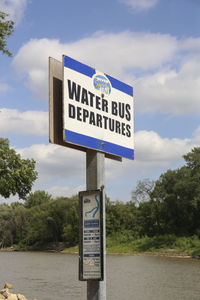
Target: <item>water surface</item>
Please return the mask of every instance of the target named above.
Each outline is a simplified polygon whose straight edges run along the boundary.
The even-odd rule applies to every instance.
[[[189,300],[200,300],[200,261],[192,259],[184,259],[161,257],[107,255],[107,300]],[[22,293],[29,299],[37,298],[39,300],[63,299],[70,300],[86,300],[86,283],[78,281],[78,256],[58,253],[26,252],[0,252],[0,283],[2,288],[5,282],[13,283],[14,287],[13,293]]]

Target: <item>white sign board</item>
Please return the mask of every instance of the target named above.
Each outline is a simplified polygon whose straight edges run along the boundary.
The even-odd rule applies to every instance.
[[[81,215],[80,220],[81,224],[80,229],[80,246],[79,244],[80,255],[79,276],[80,280],[103,280],[103,248],[102,238],[103,234],[102,221],[102,193],[99,189],[95,191],[89,191],[79,193],[80,209]]]
[[[126,84],[73,59],[67,56],[63,56],[63,103],[64,141],[70,143],[83,146],[89,148],[123,157],[134,159],[134,135],[133,88]]]

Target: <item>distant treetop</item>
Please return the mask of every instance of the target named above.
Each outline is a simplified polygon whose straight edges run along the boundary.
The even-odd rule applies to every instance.
[[[10,20],[7,20],[8,14],[1,11],[0,12],[0,51],[1,51],[5,54],[7,54],[10,58],[12,55],[12,54],[7,48],[7,43],[6,39],[13,33],[14,29],[14,21]]]

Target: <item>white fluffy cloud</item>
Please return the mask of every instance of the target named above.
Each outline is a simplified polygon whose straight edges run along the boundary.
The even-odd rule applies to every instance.
[[[186,154],[188,152],[194,147],[199,145],[200,139],[200,127],[194,133],[193,137],[189,139],[163,138],[153,131],[137,131],[135,138],[135,161],[125,160],[121,163],[106,159],[106,181],[109,182],[118,180],[121,178],[126,181],[130,181],[130,187],[133,182],[135,175],[133,174],[137,174],[137,179],[141,172],[151,177],[155,176],[156,170],[166,170],[169,168],[175,168],[183,163],[182,155]],[[39,173],[39,178],[36,184],[37,188],[47,190],[51,193],[56,196],[56,194],[60,196],[65,195],[69,196],[75,193],[79,190],[85,188],[85,171],[86,157],[85,153],[67,148],[51,144],[47,145],[39,144],[30,147],[16,150],[25,158],[34,158],[36,161],[37,169]]]
[[[41,183],[55,182],[59,178],[61,182],[66,179],[73,179],[77,178],[77,180],[83,177],[85,164],[85,153],[78,151],[72,150],[72,149],[52,144],[44,145],[46,144],[36,144],[26,148],[16,150],[24,157],[27,158],[32,158],[36,160],[36,166],[39,173],[39,180]]]
[[[1,0],[0,3],[0,10],[9,14],[12,20],[13,19],[18,25],[22,18],[27,5],[27,0]]]
[[[12,109],[0,108],[0,133],[6,133],[10,132],[12,133],[29,134],[41,136],[48,136],[48,114],[47,112],[37,111],[29,111],[21,112],[15,109]]]
[[[147,10],[153,7],[157,4],[159,0],[118,0],[123,3],[124,3],[130,7],[132,11],[140,11]]]
[[[167,35],[144,33],[136,33],[128,31],[115,34],[111,33],[107,34],[99,32],[88,38],[85,38],[73,43],[61,44],[59,40],[39,39],[35,39],[31,40],[21,48],[13,60],[13,64],[16,70],[27,76],[28,86],[41,98],[47,98],[48,68],[48,57],[51,56],[59,60],[62,60],[62,54],[68,55],[74,58],[82,61],[101,70],[122,80],[133,69],[148,70],[154,69],[161,66],[172,58],[177,48],[177,42],[175,38]]]
[[[168,35],[145,33],[136,33],[127,31],[115,34],[99,32],[90,37],[82,39],[76,42],[63,44],[59,40],[39,39],[35,39],[31,40],[21,48],[13,60],[13,64],[17,71],[24,75],[31,90],[35,92],[38,98],[47,99],[48,71],[48,57],[51,56],[61,61],[62,53],[82,61],[126,82],[134,86],[134,93],[136,101],[136,107],[139,112],[150,112],[155,111],[165,113],[177,114],[200,113],[200,103],[199,99],[200,89],[200,38],[191,38],[179,40],[172,36]]]
[[[163,138],[153,131],[140,131],[136,133],[135,139],[136,157],[136,161],[146,163],[151,165],[160,164],[169,165],[181,159],[182,155],[186,153],[192,149],[196,144],[194,139],[183,139],[173,138],[171,139],[167,138]]]
[[[180,49],[186,51],[195,51],[199,52],[200,50],[200,38],[195,38],[192,37],[188,38],[179,42]]]
[[[181,114],[196,113],[200,113],[200,103],[199,99],[200,91],[200,55],[195,55],[182,63],[181,67],[178,71],[174,69],[168,69],[162,70],[152,75],[148,75],[135,81],[135,97],[139,100],[137,107],[140,112],[148,112],[157,111],[165,113]]]
[[[79,186],[72,187],[66,186],[63,187],[59,186],[54,186],[48,189],[47,188],[47,192],[53,196],[54,197],[59,197],[61,196],[70,197],[70,196],[78,194],[79,191],[85,190],[85,185],[81,185]]]
[[[147,131],[145,130],[136,132],[135,137],[135,160],[131,161],[126,159],[124,159],[122,164],[109,160],[106,161],[107,169],[106,168],[107,179],[120,177],[123,177],[123,180],[130,180],[134,181],[134,178],[147,177],[153,178],[159,174],[157,173],[163,172],[169,168],[175,168],[183,165],[184,161],[182,156],[188,152],[193,148],[199,146],[200,138],[200,127],[194,133],[193,137],[189,139],[167,138],[162,138],[160,135],[153,131]]]
[[[181,156],[188,152],[194,147],[199,145],[200,141],[200,127],[198,127],[190,139],[174,139],[163,138],[153,131],[141,131],[137,132],[135,137],[136,145],[136,154],[135,161],[124,159],[122,163],[106,159],[106,193],[114,200],[119,199],[123,200],[125,193],[119,194],[125,181],[126,183],[125,188],[131,191],[138,180],[146,177],[157,179],[161,173],[166,171],[169,168],[176,168],[183,165],[184,162]],[[34,186],[33,191],[37,189],[45,190],[55,197],[60,196],[72,196],[81,190],[85,190],[85,154],[81,152],[50,144],[48,145],[41,144],[39,145],[32,145],[31,147],[20,149],[15,149],[25,158],[34,158],[37,163],[37,169],[39,172],[39,178]],[[11,197],[9,201],[18,201],[18,197]],[[125,199],[130,200],[128,194]],[[1,196],[0,201],[5,201]],[[116,195],[116,190],[118,191]]]

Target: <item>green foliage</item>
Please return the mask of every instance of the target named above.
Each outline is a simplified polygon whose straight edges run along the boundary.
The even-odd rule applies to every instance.
[[[26,211],[22,203],[12,203],[10,206],[5,204],[0,205],[0,247],[4,247],[11,246],[11,245],[19,243],[23,238],[24,230],[23,226],[26,218]]]
[[[11,20],[7,20],[7,18],[9,15],[1,11],[0,12],[0,51],[4,52],[2,53],[9,55],[7,56],[12,56],[12,53],[6,48],[7,44],[6,39],[13,33],[14,29],[14,22]]]
[[[155,182],[146,178],[147,179],[141,180],[140,179],[137,183],[136,189],[132,192],[132,200],[135,204],[139,204],[140,202],[149,201],[151,197],[151,194],[153,190]]]
[[[199,258],[200,256],[200,246],[198,246],[198,247],[190,252],[190,256],[191,255],[194,257]]]
[[[183,253],[197,256],[200,252],[200,187],[199,183],[200,167],[200,152],[199,148],[194,148],[191,152],[184,156],[186,161],[186,165],[176,170],[169,170],[161,175],[155,183],[147,180],[138,183],[136,190],[139,201],[131,201],[126,203],[118,201],[113,203],[106,195],[106,224],[107,244],[108,252],[127,253],[150,251],[168,251],[169,248],[172,253]],[[71,249],[77,249],[79,229],[78,204],[78,200],[77,196],[69,198],[61,197],[54,199],[49,194],[44,191],[37,191],[26,197],[25,204],[15,203],[8,205],[4,204],[0,205],[0,247],[5,247],[15,244],[21,247],[34,249],[38,248],[43,249],[49,245],[60,245],[60,243]],[[5,169],[9,164],[4,165],[5,159],[4,153],[8,150],[0,152],[2,154],[0,162],[1,170]],[[5,141],[0,139],[6,150],[9,148]],[[9,166],[8,171],[12,170]]]
[[[154,251],[161,248],[166,249],[173,247],[173,244],[176,240],[176,236],[174,235],[163,235],[161,236],[157,236],[151,237],[145,236],[137,241],[135,243],[135,247],[136,251],[143,251],[141,252],[148,251]]]
[[[191,169],[186,165],[175,171],[169,170],[165,173],[161,175],[154,185],[153,182],[149,191],[145,188],[147,180],[143,183],[139,182],[135,193],[139,195],[140,201],[129,202],[127,203],[119,202],[113,203],[107,200],[107,241],[108,251],[111,253],[115,252],[120,253],[128,253],[148,251],[155,251],[162,249],[174,248],[176,252],[183,251],[187,249],[193,249],[193,247],[198,247],[199,237],[195,240],[192,236],[200,233],[199,218],[199,185],[194,173],[192,174]],[[148,193],[149,200],[146,198]],[[144,195],[143,199],[140,195]],[[134,203],[138,204],[136,207]]]
[[[26,234],[25,232],[24,239],[20,242],[26,247],[30,246],[39,247],[49,242],[54,238],[53,233],[49,225],[48,214],[46,210],[44,208],[42,209],[38,207],[33,207],[35,208],[30,209],[28,218],[26,220],[24,225]]]
[[[0,205],[0,247],[7,247],[15,244],[23,248],[39,249],[47,247],[51,244],[53,248],[62,243],[68,247],[77,245],[78,241],[78,197],[66,198],[63,197],[55,199],[44,191],[37,191],[26,197],[29,201],[24,204],[20,203],[12,203],[10,206],[5,204]]]
[[[35,206],[50,202],[52,200],[52,196],[50,195],[46,192],[44,191],[38,190],[33,193],[31,193],[26,197],[25,202],[25,207],[30,208],[34,206]]]
[[[191,170],[196,171],[197,171],[198,175],[200,172],[200,148],[198,147],[196,147],[192,149],[192,151],[183,156],[187,164],[187,165]]]
[[[186,160],[187,165],[175,170],[169,170],[160,176],[159,180],[156,181],[155,187],[150,201],[159,203],[160,209],[159,218],[161,229],[161,233],[164,233],[180,235],[195,235],[200,228],[200,188],[199,184],[200,174],[200,148],[194,148],[191,152],[184,156]]]
[[[187,237],[177,237],[174,235],[168,235],[156,236],[152,237],[144,236],[140,238],[132,239],[126,242],[122,234],[119,234],[118,238],[112,237],[108,237],[107,242],[107,253],[136,253],[147,252],[158,253],[171,256],[176,255],[185,255],[200,256],[200,240],[197,236]]]
[[[14,195],[18,194],[19,198],[25,199],[26,195],[30,192],[33,184],[37,177],[37,173],[35,170],[35,161],[32,159],[21,159],[20,155],[15,152],[15,150],[10,148],[8,139],[0,138],[0,195],[7,198],[12,194]]]
[[[137,210],[134,203],[130,202],[126,203],[120,202],[118,201],[114,203],[107,201],[106,210],[106,231],[107,235],[111,235],[114,233],[123,232],[121,231],[131,230],[133,236],[137,234],[137,219],[136,221]]]
[[[62,253],[66,253],[71,254],[78,253],[79,252],[79,248],[77,244],[76,246],[70,247],[68,247],[63,250],[62,249]]]

